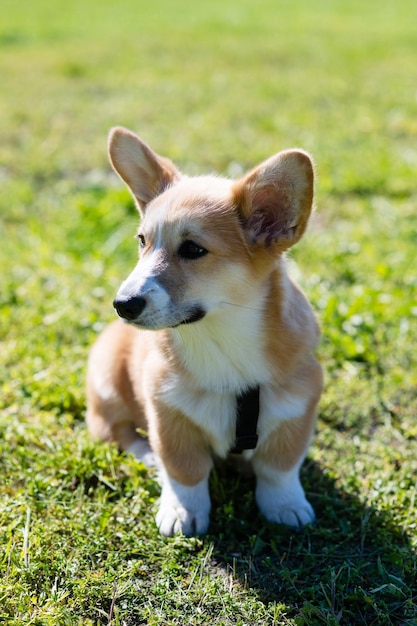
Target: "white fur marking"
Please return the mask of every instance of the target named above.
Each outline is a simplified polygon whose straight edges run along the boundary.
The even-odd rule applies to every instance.
[[[122,284],[119,290],[120,293],[131,293],[138,296],[147,297],[150,306],[155,310],[161,309],[168,306],[170,302],[170,297],[166,290],[161,285],[157,279],[157,270],[161,260],[160,250],[156,249],[149,255],[140,260],[134,269],[128,277]]]
[[[284,524],[291,527],[300,527],[313,522],[315,518],[314,510],[306,498],[299,477],[299,470],[302,460],[288,472],[273,469],[254,457],[253,462],[254,468],[257,478],[257,484],[255,494],[257,503],[261,512],[269,522]]]
[[[226,456],[234,441],[236,416],[236,399],[234,394],[222,394],[210,391],[198,390],[192,385],[187,385],[179,374],[171,373],[169,377],[165,382],[161,392],[161,396],[166,404],[182,412],[205,431],[209,439],[214,452],[221,458]]]
[[[183,365],[190,373],[199,388],[219,392],[229,392],[238,393],[252,385],[266,383],[271,376],[264,357],[262,341],[262,320],[263,294],[257,292],[255,295],[260,303],[259,309],[225,303],[217,303],[220,310],[210,313],[210,303],[203,299],[203,306],[207,306],[209,314],[199,323],[179,327],[173,334],[176,349],[182,356]]]
[[[281,422],[302,417],[305,413],[309,400],[309,396],[299,396],[288,392],[284,390],[279,390],[270,386],[264,386],[261,392],[259,427],[259,444],[264,443]]]
[[[159,509],[156,518],[157,525],[162,535],[170,537],[178,533],[182,533],[186,536],[191,536],[197,534],[204,534],[208,531],[210,508],[211,508],[208,484],[208,476],[195,486],[187,486],[180,484],[163,471],[162,476],[162,490]]]
[[[140,461],[148,467],[160,468],[161,464],[159,457],[155,454],[151,448],[147,439],[142,438],[138,438],[126,449],[126,453],[130,453],[134,455],[136,459]]]

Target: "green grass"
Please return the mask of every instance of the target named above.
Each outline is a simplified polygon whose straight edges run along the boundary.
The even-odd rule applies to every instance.
[[[3,0],[0,27],[0,222],[0,470],[0,623],[42,625],[215,625],[417,625],[417,520],[415,499],[417,470],[417,289],[416,244],[417,98],[414,78],[417,50],[417,4],[412,0],[357,2],[249,0],[121,2],[76,0],[66,5],[48,0],[20,3]],[[326,369],[326,387],[320,407],[317,436],[303,470],[303,481],[317,513],[317,525],[297,533],[265,523],[254,506],[251,483],[220,469],[212,476],[213,514],[208,537],[161,539],[152,520],[159,491],[151,473],[111,446],[91,442],[84,424],[84,378],[88,349],[103,326],[114,317],[111,297],[137,257],[133,236],[138,219],[129,196],[109,170],[105,148],[108,129],[117,123],[128,126],[190,173],[212,170],[233,176],[283,148],[297,145],[313,152],[318,171],[317,210],[308,234],[292,255],[291,266],[317,310],[324,333],[319,355]]]

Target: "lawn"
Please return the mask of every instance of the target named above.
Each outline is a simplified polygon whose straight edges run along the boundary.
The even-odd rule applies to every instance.
[[[114,626],[165,625],[336,625],[415,626],[417,622],[417,356],[417,88],[417,4],[415,0],[375,1],[213,0],[209,1],[74,0],[65,4],[44,0],[20,3],[3,0],[0,24],[0,468],[0,621],[8,624]],[[153,521],[159,489],[152,473],[113,446],[92,442],[84,425],[86,358],[97,333],[114,317],[111,298],[136,259],[135,233],[137,217],[131,198],[108,167],[106,135],[112,125],[126,125],[189,173],[215,171],[234,177],[281,149],[297,145],[313,153],[318,173],[315,214],[308,232],[288,261],[317,311],[324,334],[318,355],[327,373],[315,440],[302,471],[303,483],[317,513],[317,524],[298,533],[266,523],[255,509],[251,482],[220,468],[212,475],[213,512],[209,534],[202,538],[160,538]]]

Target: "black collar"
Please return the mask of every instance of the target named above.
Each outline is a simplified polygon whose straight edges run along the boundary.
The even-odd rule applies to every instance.
[[[259,405],[260,389],[258,385],[237,396],[237,408],[236,437],[234,447],[229,451],[233,454],[238,454],[245,450],[255,449],[258,441],[257,426],[259,414]]]

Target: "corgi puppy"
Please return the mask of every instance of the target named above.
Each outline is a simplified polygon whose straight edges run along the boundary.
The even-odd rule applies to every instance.
[[[191,177],[182,174],[169,159],[159,156],[133,132],[119,127],[110,131],[108,147],[111,165],[133,194],[141,219],[137,237],[139,244],[139,262],[119,288],[113,305],[120,319],[107,326],[93,347],[89,359],[87,386],[87,424],[94,438],[117,442],[121,449],[135,454],[145,464],[158,467],[162,488],[156,523],[164,536],[203,534],[208,530],[210,510],[209,477],[214,458],[225,459],[235,447],[238,400],[249,396],[248,390],[257,390],[255,439],[241,455],[250,462],[256,477],[256,502],[267,521],[298,527],[313,522],[315,513],[306,498],[298,474],[313,434],[317,407],[322,387],[322,369],[313,355],[319,341],[319,329],[307,298],[288,276],[284,253],[303,236],[312,209],[314,177],[312,161],[306,151],[290,150],[277,153],[237,181],[211,175]]]

